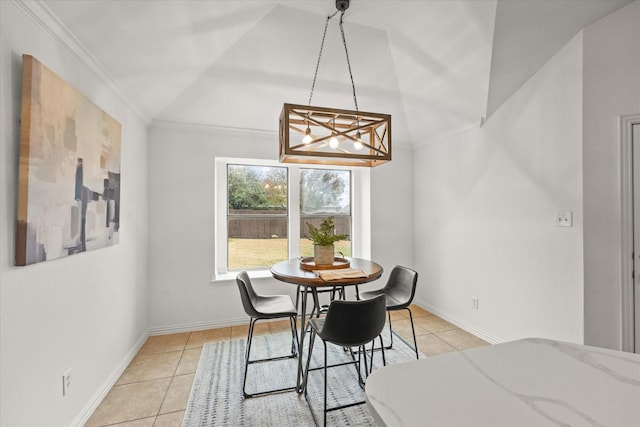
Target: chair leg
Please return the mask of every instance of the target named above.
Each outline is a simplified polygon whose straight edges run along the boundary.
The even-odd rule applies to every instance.
[[[305,399],[307,402],[315,425],[318,426],[318,421],[309,398],[307,385],[309,376],[310,365],[316,334],[315,330],[311,329],[311,334],[309,338],[309,346],[308,355],[302,381],[302,390],[298,390],[299,392],[303,391]],[[326,371],[325,373],[325,395],[326,393]],[[326,411],[325,413],[325,426],[326,424]],[[326,369],[326,359],[325,361],[325,371]],[[326,350],[326,343],[325,345],[325,352]],[[300,353],[302,354],[302,350]]]
[[[365,346],[364,346],[358,351],[364,353],[365,361],[365,372],[367,376],[371,374],[373,370],[373,364],[374,366],[373,359],[375,350],[378,350],[378,348],[375,348],[375,339],[371,342],[370,359],[369,365],[367,369],[366,362],[367,352]],[[386,358],[384,350],[389,347],[384,346],[382,335],[379,335],[380,345],[381,354],[382,358],[383,366],[386,366]]]
[[[284,356],[277,356],[264,358],[262,359],[250,360],[250,353],[252,344],[252,340],[256,322],[260,319],[256,318],[251,318],[249,328],[247,339],[245,355],[245,366],[243,382],[243,395],[245,398],[249,398],[278,393],[297,389],[297,386],[275,389],[254,393],[246,393],[246,385],[248,374],[248,366],[251,364],[295,358],[297,354],[296,350],[297,346],[297,330],[295,324],[295,316],[290,317],[292,329],[292,350],[291,354]]]
[[[328,393],[327,382],[327,346],[325,341],[323,339],[324,349],[324,400],[323,421],[323,425],[326,426],[327,422],[327,402],[328,396],[327,398]]]
[[[386,366],[385,348],[384,345],[382,335],[379,335],[380,342],[381,346],[382,357],[383,361],[383,366]]]
[[[416,354],[416,358],[419,359],[419,354],[418,350],[416,337],[415,332],[414,324],[411,311],[408,307],[406,308],[405,308],[409,313],[411,325],[412,327],[412,332],[414,344],[414,349]]]
[[[323,425],[327,426],[327,416],[328,412],[346,408],[366,403],[366,401],[355,402],[330,408],[328,408],[328,384],[327,380],[328,376],[327,369],[328,371],[327,354],[327,346],[326,341],[323,340],[324,350],[324,397],[323,420]],[[367,368],[365,346],[359,346],[358,356],[358,360],[355,364],[360,386],[364,386],[364,381],[361,374],[361,362],[360,358],[364,352],[365,368],[365,373]],[[312,415],[317,426],[316,418],[312,408],[311,409]],[[354,357],[352,352],[351,356]],[[310,401],[309,406],[311,407]],[[348,362],[353,363],[355,362]],[[305,392],[306,394],[306,387]]]
[[[413,347],[417,359],[419,359],[419,353],[417,345],[417,341],[415,331],[414,323],[411,310],[407,307],[403,309],[409,312],[410,321],[412,329],[412,334],[414,346]],[[393,337],[395,333],[392,328],[392,323],[391,318],[390,311],[388,311],[389,326],[390,334],[390,345],[384,348],[389,349],[393,348]],[[402,337],[398,335],[399,339],[400,337],[406,344],[406,342]],[[411,345],[407,343],[408,347]]]
[[[364,345],[361,346],[358,346],[358,348],[355,352],[358,356],[357,360],[355,359],[354,350],[350,347],[345,348],[349,351],[352,360],[353,361],[349,363],[354,363],[356,368],[356,372],[358,377],[359,386],[363,387],[365,382],[361,372],[362,366],[362,360],[364,357],[365,369],[365,375],[367,372],[366,353],[366,349]]]
[[[371,343],[371,353],[369,370],[370,371],[366,372],[367,376],[368,379],[368,376],[372,373],[374,364],[373,362],[374,356],[375,338]]]
[[[367,361],[367,354],[366,347],[367,346],[363,345],[359,347],[358,352],[358,357],[360,362],[360,357],[362,356],[364,360],[364,371],[366,376],[368,376],[369,372],[369,365]],[[360,364],[358,364],[358,368],[359,380],[361,386],[364,386],[364,382],[365,382],[364,378],[361,377],[360,372],[361,372],[360,368]],[[373,353],[371,356],[371,361],[373,358]]]
[[[255,323],[257,319],[251,318],[249,328],[247,339],[245,355],[245,366],[243,384],[243,394],[245,398],[250,396],[246,391],[246,384],[249,362],[250,352],[251,346],[254,327]]]
[[[392,349],[393,345],[393,336],[392,323],[390,311],[387,311],[389,323],[390,337],[390,345],[386,348],[388,349]]]
[[[308,355],[306,365],[303,373],[302,384],[302,388],[304,391],[306,397],[307,395],[307,387],[309,372],[309,370],[312,354],[314,344],[316,335],[315,331],[312,328],[309,340],[309,344]],[[299,353],[302,355],[302,352]]]

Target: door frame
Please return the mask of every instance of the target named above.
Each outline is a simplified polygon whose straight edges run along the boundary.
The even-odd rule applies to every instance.
[[[620,143],[620,163],[621,217],[621,327],[621,342],[623,351],[633,352],[640,348],[640,342],[635,342],[635,335],[634,274],[634,232],[633,215],[634,211],[633,192],[633,125],[640,125],[640,114],[635,115],[621,116],[619,121]]]

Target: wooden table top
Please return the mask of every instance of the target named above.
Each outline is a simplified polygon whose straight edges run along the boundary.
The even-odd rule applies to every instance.
[[[300,266],[300,258],[294,258],[274,264],[271,269],[272,275],[277,279],[284,282],[299,285],[320,287],[321,286],[348,285],[354,285],[371,282],[378,279],[383,274],[383,268],[375,262],[359,258],[346,257],[350,262],[350,267],[359,269],[365,273],[368,277],[350,278],[326,281],[319,277],[312,271],[303,270]]]

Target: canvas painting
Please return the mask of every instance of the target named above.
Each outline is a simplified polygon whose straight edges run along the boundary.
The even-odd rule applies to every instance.
[[[119,240],[120,214],[120,201],[121,125],[32,56],[23,54],[23,73],[20,150],[16,250],[16,265],[22,266],[72,255],[117,244]]]

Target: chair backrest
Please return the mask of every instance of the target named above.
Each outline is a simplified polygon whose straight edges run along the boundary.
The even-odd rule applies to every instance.
[[[334,300],[329,306],[321,333],[321,337],[325,340],[338,345],[347,346],[357,346],[365,344],[371,341],[379,335],[384,327],[385,323],[386,306],[384,295],[380,295],[372,299],[366,300],[352,301]]]
[[[258,299],[259,295],[254,290],[250,279],[246,271],[242,271],[237,275],[236,280],[240,293],[243,306],[245,311],[247,315],[254,318],[259,317],[260,313],[256,310],[255,305]]]
[[[395,308],[403,308],[409,306],[414,298],[418,276],[417,272],[407,267],[395,265],[392,269],[384,289],[386,294],[390,296],[399,303]]]

